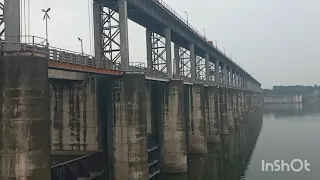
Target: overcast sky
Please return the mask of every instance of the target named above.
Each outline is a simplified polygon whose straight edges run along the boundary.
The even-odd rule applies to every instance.
[[[208,39],[217,40],[220,47],[225,47],[226,51],[248,71],[253,76],[262,83],[263,88],[270,88],[274,85],[309,85],[320,84],[320,22],[318,19],[320,16],[320,0],[314,0],[205,0],[165,0],[165,2],[178,12],[182,16],[186,16],[184,11],[187,11],[189,15],[189,22],[201,32],[204,27]],[[51,7],[50,15],[51,19],[49,23],[49,37],[50,45],[81,52],[80,44],[76,37],[83,37],[85,53],[90,53],[90,49],[88,4],[88,0],[31,0],[31,30],[30,34],[45,37],[45,26],[41,9]],[[145,61],[146,57],[145,34],[145,28],[139,26],[133,23],[129,23],[130,61]]]

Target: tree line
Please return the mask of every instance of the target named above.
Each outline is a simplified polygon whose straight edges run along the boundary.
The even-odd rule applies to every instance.
[[[271,89],[263,89],[263,92],[266,94],[307,94],[312,93],[318,90],[319,92],[320,86],[316,85],[312,86],[307,86],[297,85],[295,86],[273,86],[273,88]]]

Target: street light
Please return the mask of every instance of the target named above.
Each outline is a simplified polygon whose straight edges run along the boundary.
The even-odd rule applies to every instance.
[[[52,8],[48,8],[47,10],[42,9],[42,12],[44,12],[44,15],[43,20],[47,21],[46,22],[46,39],[47,47],[49,45],[48,40],[48,19],[50,19],[50,18],[48,14],[48,13],[51,9]]]
[[[83,46],[83,40],[82,39],[78,37],[78,41],[79,40],[81,44],[81,48],[82,56],[84,55]]]
[[[206,40],[206,33],[205,29],[203,29],[204,33],[204,37]]]
[[[187,19],[187,26],[188,24],[188,12],[184,11],[186,15]]]
[[[217,47],[217,40],[214,40],[216,45],[216,49]]]
[[[223,47],[224,53],[225,55],[225,47]]]

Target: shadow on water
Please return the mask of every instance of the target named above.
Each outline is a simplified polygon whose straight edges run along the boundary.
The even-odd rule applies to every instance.
[[[236,130],[232,132],[227,136],[222,138],[220,144],[208,144],[208,153],[204,155],[188,155],[188,172],[179,174],[162,173],[159,179],[162,180],[234,180],[245,179],[246,175],[246,171],[249,164],[251,156],[260,133],[262,125],[262,107],[253,113],[252,117],[248,118],[246,122],[239,126]]]

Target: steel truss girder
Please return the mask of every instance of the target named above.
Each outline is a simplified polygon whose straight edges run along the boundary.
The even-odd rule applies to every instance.
[[[101,31],[102,37],[102,47],[101,45],[103,56],[101,57],[105,57],[107,61],[113,62],[120,62],[121,55],[120,50],[120,30],[119,25],[120,27],[119,20],[119,16],[116,12],[117,4],[113,9],[105,7],[102,7],[102,15],[101,19],[102,33]]]
[[[205,80],[206,76],[205,67],[206,63],[205,65],[205,59],[199,56],[196,56],[196,78],[199,80]]]
[[[177,75],[180,75],[191,78],[191,70],[190,55],[190,51],[182,47],[179,47],[179,74]]]
[[[219,67],[220,81],[220,85],[225,85],[225,78],[224,80],[225,75],[223,69],[223,65],[222,63]]]
[[[154,70],[165,73],[167,72],[167,63],[166,50],[165,46],[166,42],[165,38],[160,35],[157,34],[153,32],[151,34],[151,54],[152,66],[152,70]]]
[[[231,81],[232,75],[231,71],[232,71],[229,67],[227,70],[227,85],[230,86],[231,86]]]
[[[112,6],[106,7],[98,1],[94,1],[94,6],[93,10],[94,16],[94,20],[95,42],[95,63],[103,67],[115,69],[117,65],[121,63],[120,40],[120,32],[119,13],[117,13],[119,7],[117,2]]]
[[[215,80],[215,63],[209,62],[209,73],[208,71],[209,75],[209,82],[215,82],[216,78]]]
[[[4,0],[0,0],[0,37],[1,39],[4,38],[5,29],[4,16],[3,17],[4,13]]]

